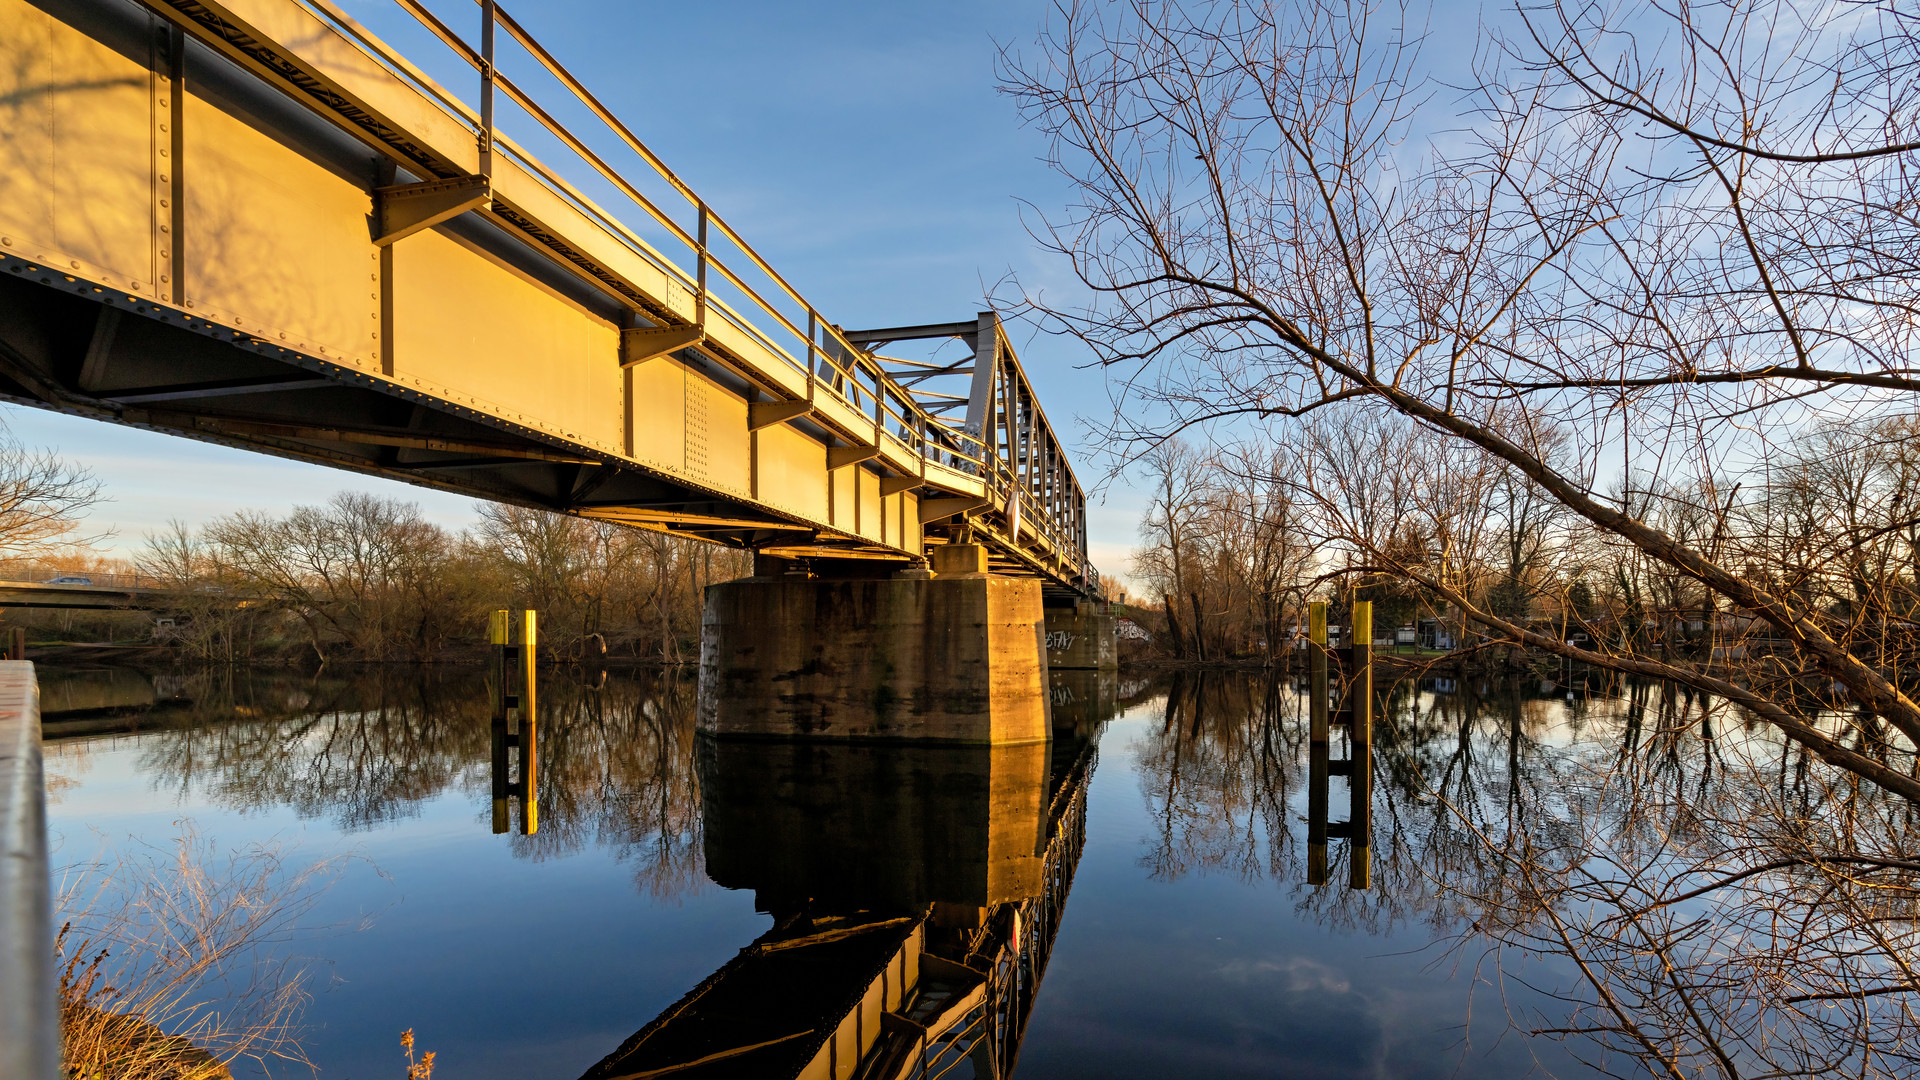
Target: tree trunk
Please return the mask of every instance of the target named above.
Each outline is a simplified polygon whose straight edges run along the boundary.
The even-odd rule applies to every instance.
[[[1188,592],[1193,618],[1193,637],[1196,659],[1204,663],[1208,658],[1203,635],[1202,611],[1200,601],[1196,592]]]
[[[1170,595],[1163,594],[1163,603],[1167,618],[1169,636],[1174,654],[1178,658],[1184,658],[1187,652],[1185,642],[1182,635],[1176,605]]]

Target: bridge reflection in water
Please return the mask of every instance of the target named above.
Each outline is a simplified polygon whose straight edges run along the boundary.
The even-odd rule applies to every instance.
[[[538,725],[501,724],[501,684],[466,669],[309,675],[276,671],[215,670],[152,678],[126,669],[45,673],[50,745],[137,734],[151,776],[246,810],[283,806],[360,830],[409,816],[420,803],[468,784],[518,802],[517,828],[499,801],[476,808],[475,827],[505,832],[516,856],[563,855],[595,842],[650,847],[635,884],[669,897],[703,873],[726,888],[749,889],[774,926],[586,1074],[596,1080],[636,1076],[1005,1077],[1011,1075],[1083,847],[1087,790],[1105,720],[1156,695],[1157,684],[1093,670],[1053,672],[1049,684],[1050,742],[1002,747],[719,740],[694,735],[692,682],[669,674],[550,670],[541,675]],[[518,788],[525,761],[538,760],[537,786]]]
[[[587,1080],[654,1076],[880,1078],[1010,1075],[1084,843],[1087,786],[1096,760],[1095,739],[1068,728],[1049,743],[1002,747],[702,740],[700,757],[707,871],[716,883],[752,891],[775,925],[586,1074]]]

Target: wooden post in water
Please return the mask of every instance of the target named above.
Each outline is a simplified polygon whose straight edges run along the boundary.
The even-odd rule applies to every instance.
[[[522,808],[522,834],[533,835],[538,829],[537,744],[537,613],[530,609],[524,611],[520,650],[521,676],[519,700],[520,793]]]
[[[521,802],[521,833],[528,836],[537,832],[537,613],[529,609],[521,612],[520,644],[512,643],[513,613],[502,608],[490,614],[489,637],[493,652],[492,711],[492,832],[502,834],[509,830],[509,799],[518,794]],[[513,781],[510,774],[509,748],[517,748],[520,761],[519,780]],[[517,719],[517,730],[509,730],[510,718]]]
[[[1355,601],[1352,606],[1351,647],[1352,668],[1347,693],[1350,716],[1349,792],[1350,888],[1363,889],[1370,887],[1371,732],[1373,701],[1372,668],[1372,614],[1370,601]]]
[[[1308,884],[1317,886],[1325,884],[1327,873],[1329,779],[1329,701],[1327,636],[1327,605],[1324,601],[1309,604],[1308,643],[1310,690],[1310,759],[1308,837]]]
[[[509,814],[508,803],[511,791],[508,755],[508,679],[507,648],[509,643],[510,613],[504,609],[491,612],[489,622],[489,641],[492,648],[492,669],[490,681],[491,731],[492,833],[503,834],[509,830]]]
[[[1327,603],[1314,601],[1308,605],[1308,618],[1310,689],[1310,738],[1312,742],[1325,743],[1329,737],[1328,704]]]

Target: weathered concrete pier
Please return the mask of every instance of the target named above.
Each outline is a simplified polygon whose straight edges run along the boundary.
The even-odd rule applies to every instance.
[[[889,577],[817,578],[802,573],[766,574],[710,587],[705,608],[700,672],[700,730],[721,737],[812,737],[994,744],[1045,742],[1050,732],[1042,581],[989,574],[985,548],[954,543],[934,549],[931,572],[908,570]]]
[[[1117,622],[1105,601],[1079,600],[1068,606],[1048,606],[1045,615],[1045,642],[1049,667],[1053,670],[1080,669],[1115,671],[1118,667]]]

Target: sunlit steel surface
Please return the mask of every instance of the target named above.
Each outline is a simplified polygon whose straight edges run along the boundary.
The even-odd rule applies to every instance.
[[[416,37],[443,55],[406,57],[326,0],[0,0],[0,394],[16,401],[454,490],[801,558],[918,560],[930,545],[971,537],[990,547],[996,571],[1040,575],[1056,590],[1099,591],[1086,551],[1084,495],[995,314],[951,324],[846,332],[824,317],[492,0],[457,14],[480,31],[471,41],[415,0],[394,0]],[[889,357],[875,351],[894,341],[958,337],[968,351],[951,364]],[[421,70],[451,64],[472,76],[473,105]]]

